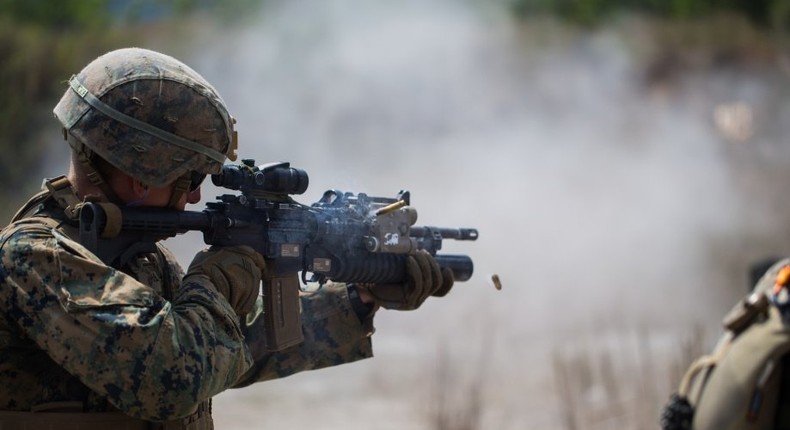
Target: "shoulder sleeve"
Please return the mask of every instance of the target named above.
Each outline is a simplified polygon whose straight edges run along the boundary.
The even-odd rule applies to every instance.
[[[363,324],[352,308],[345,284],[329,283],[315,291],[301,293],[301,318],[304,341],[298,345],[275,352],[266,351],[263,318],[259,314],[257,318],[249,320],[243,328],[248,346],[253,355],[254,362],[253,368],[239,380],[235,388],[246,386],[255,382],[279,378],[307,370],[313,370],[352,362],[373,356],[371,340],[372,324]]]
[[[188,415],[197,403],[227,388],[247,370],[251,363],[236,316],[225,300],[220,300],[214,286],[191,283],[181,285],[172,302],[167,301],[156,291],[122,272],[107,266],[78,243],[47,226],[31,224],[9,228],[0,239],[0,305],[10,323],[17,326],[56,362],[94,391],[128,414],[150,420],[166,420]]]

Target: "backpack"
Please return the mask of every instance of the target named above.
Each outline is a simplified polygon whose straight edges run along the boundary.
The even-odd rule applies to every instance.
[[[699,358],[689,367],[676,392],[665,407],[661,422],[663,430],[741,430],[790,429],[790,410],[779,406],[790,402],[790,360],[787,355],[790,350],[790,259],[785,259],[773,265],[758,282],[752,293],[739,302],[724,319],[725,331],[711,354]]]

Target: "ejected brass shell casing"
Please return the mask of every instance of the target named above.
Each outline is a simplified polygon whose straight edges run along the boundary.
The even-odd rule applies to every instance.
[[[375,214],[378,215],[382,215],[388,213],[406,206],[406,202],[404,200],[400,200],[396,202],[383,207],[377,210]]]
[[[491,277],[492,283],[493,281],[494,286],[497,290],[501,290],[502,288],[501,282],[498,275],[497,274],[493,274]]]

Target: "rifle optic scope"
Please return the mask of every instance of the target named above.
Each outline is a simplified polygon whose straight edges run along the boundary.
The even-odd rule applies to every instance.
[[[221,173],[212,175],[212,181],[214,185],[235,190],[240,190],[244,193],[249,192],[264,192],[276,194],[302,194],[308,189],[309,179],[307,172],[301,169],[292,168],[288,162],[273,163],[256,167],[254,160],[244,159],[241,165],[224,165]]]

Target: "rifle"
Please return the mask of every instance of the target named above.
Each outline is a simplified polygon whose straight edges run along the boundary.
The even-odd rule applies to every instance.
[[[295,201],[290,195],[305,193],[310,182],[305,170],[290,167],[288,162],[273,163],[257,167],[251,158],[238,165],[224,165],[221,173],[212,176],[213,184],[241,193],[220,195],[202,211],[178,211],[169,209],[120,207],[106,203],[86,203],[81,207],[79,219],[81,243],[109,265],[120,268],[138,253],[154,251],[156,241],[194,230],[202,231],[205,244],[222,246],[247,244],[261,254],[266,262],[263,296],[267,348],[276,351],[302,342],[299,312],[300,271],[302,282],[401,283],[406,280],[405,257],[422,248],[434,256],[440,267],[451,269],[456,281],[467,281],[473,273],[473,262],[469,256],[438,254],[444,239],[477,240],[477,229],[416,226],[417,212],[410,205],[410,192],[401,190],[394,198],[377,197],[334,190],[327,190],[320,200],[308,206]]]

